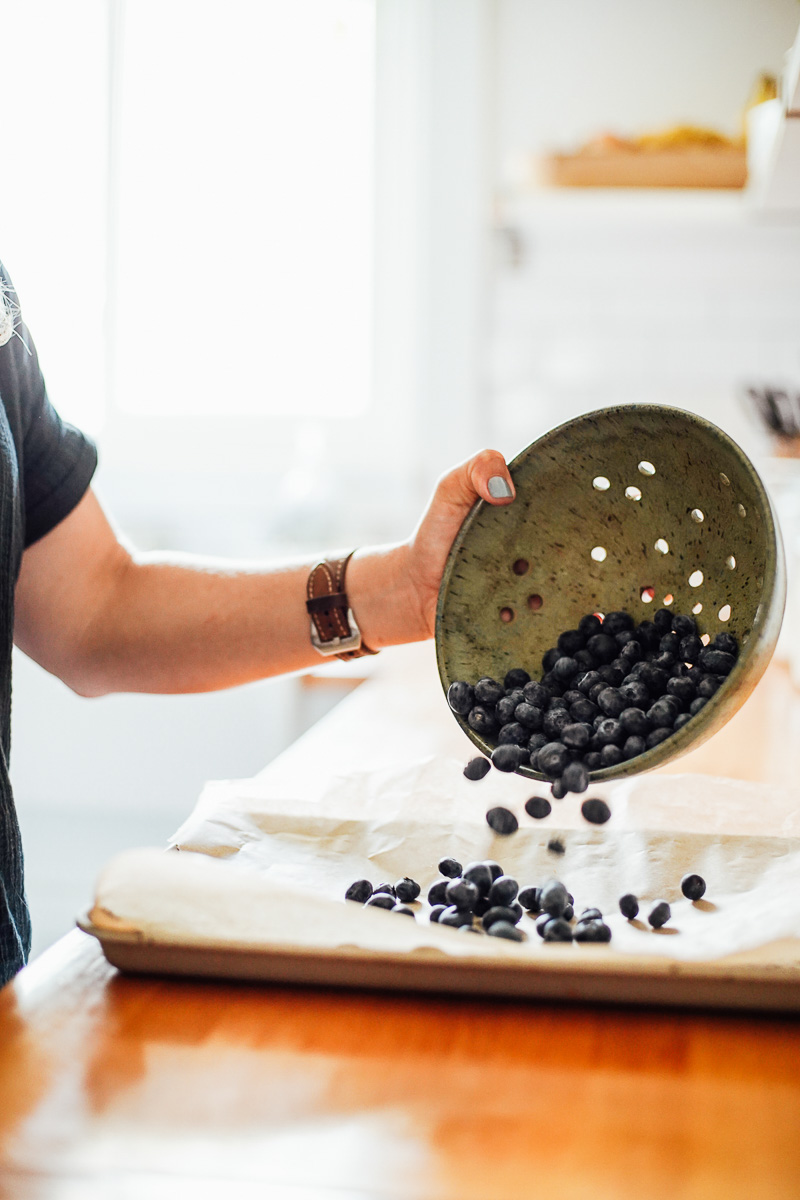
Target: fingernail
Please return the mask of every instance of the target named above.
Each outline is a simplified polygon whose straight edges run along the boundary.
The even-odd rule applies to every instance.
[[[506,479],[501,476],[494,476],[489,479],[488,484],[488,488],[490,495],[494,498],[511,498],[513,493]]]

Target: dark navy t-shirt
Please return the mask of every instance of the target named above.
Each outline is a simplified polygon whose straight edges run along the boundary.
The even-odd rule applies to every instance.
[[[24,549],[45,535],[71,511],[86,492],[97,463],[95,447],[78,430],[62,421],[49,402],[36,351],[25,325],[18,322],[15,335],[0,350],[0,986],[24,965],[30,948],[30,920],[24,893],[23,862],[20,835],[9,776],[12,650],[14,618],[14,592]],[[1,263],[0,275],[12,305],[18,301]]]

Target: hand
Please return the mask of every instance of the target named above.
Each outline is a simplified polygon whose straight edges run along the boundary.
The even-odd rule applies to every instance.
[[[504,506],[514,502],[514,487],[503,456],[498,451],[486,449],[448,472],[439,479],[429,505],[408,544],[407,564],[410,582],[418,599],[418,609],[423,627],[422,637],[433,637],[438,593],[449,552],[463,522],[475,502],[480,498],[494,505]]]

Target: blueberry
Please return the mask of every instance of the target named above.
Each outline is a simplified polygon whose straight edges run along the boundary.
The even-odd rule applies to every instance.
[[[596,738],[599,745],[602,746],[609,744],[619,745],[624,739],[624,732],[618,719],[612,718],[606,718],[598,724],[596,732]]]
[[[673,730],[676,732],[691,720],[692,714],[688,712],[679,714],[673,725]]]
[[[655,701],[647,711],[646,715],[651,729],[666,727],[671,729],[677,712],[676,702],[673,696],[662,696],[659,700]]]
[[[548,841],[547,850],[552,853],[560,856],[565,854],[565,848],[561,840],[557,838],[552,838]]]
[[[522,688],[530,681],[531,677],[529,673],[521,668],[513,668],[507,672],[504,678],[504,685],[506,689]]]
[[[573,723],[570,715],[568,709],[564,708],[549,709],[543,716],[542,730],[551,742],[560,741],[560,735],[562,730],[569,724]]]
[[[564,744],[558,741],[553,741],[542,747],[538,753],[538,768],[542,773],[554,778],[560,777],[570,760],[569,751]]]
[[[497,769],[503,772],[508,773],[516,771],[521,763],[520,748],[516,743],[505,743],[496,747],[491,754],[491,761],[493,766]]]
[[[673,615],[669,609],[662,608],[653,614],[653,624],[660,635],[668,632],[672,629],[673,623]]]
[[[574,702],[569,708],[570,715],[575,723],[581,724],[591,722],[597,714],[598,710],[596,705],[591,702],[588,698],[581,697],[581,699]]]
[[[710,674],[700,681],[697,688],[698,698],[710,699],[714,695],[721,685],[721,681],[719,677]]]
[[[525,701],[516,705],[513,715],[516,722],[527,730],[535,731],[541,729],[544,715],[542,709],[530,704]]]
[[[600,664],[610,663],[616,656],[618,647],[613,637],[603,632],[601,632],[589,638],[586,644],[586,648],[592,655],[596,661]]]
[[[611,813],[609,806],[605,801],[599,798],[589,798],[582,803],[581,810],[584,819],[594,824],[603,824],[609,820]]]
[[[665,901],[657,901],[648,916],[648,921],[653,928],[660,928],[670,919],[671,915],[670,905]]]
[[[568,792],[568,789],[564,783],[562,778],[554,780],[551,787],[551,794],[554,800],[561,800],[565,798]]]
[[[523,696],[525,701],[533,706],[545,710],[550,699],[550,693],[539,682],[532,681],[523,687]]]
[[[542,910],[553,916],[560,917],[563,913],[569,902],[567,890],[562,882],[552,878],[542,886],[540,900]]]
[[[652,649],[656,647],[660,639],[661,634],[655,625],[652,621],[645,620],[639,623],[634,632],[636,639],[643,648],[648,649]]]
[[[438,869],[441,874],[449,878],[456,878],[462,875],[462,866],[458,861],[451,857],[443,857],[438,864]]]
[[[637,707],[632,707],[624,710],[619,719],[622,728],[626,734],[644,737],[648,731],[650,727],[645,714],[641,708]]]
[[[479,890],[474,883],[463,878],[458,878],[448,882],[445,891],[445,899],[447,904],[464,910],[471,911],[479,897]]]
[[[681,639],[678,652],[678,658],[683,662],[696,663],[703,649],[703,645],[700,639],[695,635],[688,635]]]
[[[390,910],[394,908],[395,904],[395,900],[393,896],[383,893],[374,893],[366,902],[366,906],[371,906]]]
[[[625,893],[618,901],[620,911],[628,920],[632,920],[638,915],[639,909],[639,905],[637,897],[631,893]]]
[[[474,694],[476,699],[480,705],[493,706],[503,697],[504,693],[503,686],[498,682],[490,677],[483,677],[474,685]]]
[[[579,672],[579,665],[573,657],[569,656],[561,656],[555,663],[552,669],[557,678],[563,681],[569,681]]]
[[[579,620],[578,629],[587,639],[601,631],[602,625],[600,620],[595,614],[587,614]]]
[[[395,898],[395,887],[390,883],[383,883],[376,886],[373,890],[373,894],[384,893],[389,895],[393,898]]]
[[[396,898],[402,903],[409,903],[415,901],[419,897],[421,889],[419,884],[409,877],[405,877],[395,883],[395,890]]]
[[[602,913],[597,907],[588,907],[581,911],[579,921],[602,920]]]
[[[696,697],[696,689],[694,684],[689,678],[685,677],[674,677],[669,679],[667,685],[667,693],[680,701],[682,705],[688,705]]]
[[[510,722],[502,726],[499,730],[497,736],[498,745],[511,744],[521,746],[527,743],[529,733],[523,725],[518,722]]]
[[[575,652],[573,656],[579,667],[579,673],[594,668],[594,659],[590,652],[584,648]]]
[[[623,665],[619,666],[614,663],[605,664],[598,669],[598,673],[603,681],[610,687],[615,689],[619,687],[623,681],[626,675],[628,665],[623,661]]]
[[[468,780],[474,781],[478,781],[482,779],[487,775],[491,768],[491,764],[489,760],[482,756],[476,756],[469,761],[464,768],[463,773]]]
[[[593,670],[589,670],[576,680],[576,690],[580,691],[586,697],[593,686],[602,682],[601,678],[597,671]]]
[[[672,621],[672,628],[681,638],[697,634],[697,625],[695,619],[691,616],[680,614],[674,614]]]
[[[589,782],[589,772],[584,764],[576,761],[569,764],[563,771],[560,782],[567,791],[579,794],[583,792],[588,788]]]
[[[617,688],[608,687],[598,694],[597,705],[606,716],[614,718],[618,718],[622,711],[629,706],[629,702]]]
[[[603,621],[603,631],[608,634],[613,635],[623,631],[631,631],[634,627],[634,620],[632,616],[626,612],[622,611],[613,611],[606,614]]]
[[[668,672],[650,662],[646,662],[642,666],[639,676],[648,688],[652,697],[660,696],[664,693],[668,680],[670,676]]]
[[[660,727],[652,730],[645,739],[647,748],[650,749],[654,748],[672,736],[673,731],[672,728]]]
[[[699,696],[689,705],[689,713],[692,717],[704,708],[708,701],[706,697]]]
[[[517,911],[509,906],[492,906],[484,915],[482,919],[483,927],[488,930],[496,921],[506,921],[511,924],[517,924],[522,914],[522,910]]]
[[[567,711],[569,706],[562,695],[552,695],[547,707],[547,711],[552,712],[559,709]]]
[[[561,699],[569,710],[576,701],[582,701],[584,698],[582,693],[575,688],[573,688],[566,691]]]
[[[561,655],[556,646],[546,651],[542,658],[542,666],[545,673],[551,672],[556,662]]]
[[[543,912],[537,919],[535,923],[536,932],[543,938],[546,925],[557,918],[547,912]]]
[[[618,694],[625,702],[618,713],[609,713],[609,715],[621,716],[622,712],[626,711],[631,707],[642,709],[648,707],[651,699],[649,690],[644,682],[639,678],[627,676],[620,687]]]
[[[461,716],[467,716],[474,704],[474,689],[469,683],[462,681],[456,681],[451,684],[447,693],[448,702],[452,710]]]
[[[485,864],[489,869],[491,874],[492,882],[504,873],[502,866],[493,860],[486,860]]]
[[[722,651],[729,654],[735,658],[738,657],[739,649],[738,644],[735,637],[725,632],[721,632],[716,635],[711,644],[711,648]]]
[[[415,918],[414,910],[403,904],[397,904],[390,910],[396,913],[400,913],[405,915],[409,915]]]
[[[510,906],[516,898],[519,889],[517,880],[507,875],[502,875],[491,884],[488,896],[491,906]]]
[[[543,937],[545,941],[571,942],[573,939],[572,929],[569,923],[562,918],[556,917],[546,923],[543,932]]]
[[[573,940],[580,942],[597,942],[608,943],[611,939],[611,928],[601,920],[590,920],[578,924],[573,933]]]
[[[598,683],[594,684],[589,690],[587,694],[587,698],[596,705],[598,696],[608,685],[602,678]]]
[[[706,646],[699,658],[699,664],[703,670],[721,676],[727,676],[736,664],[736,659],[733,654]]]
[[[430,887],[427,894],[428,903],[434,906],[443,905],[445,900],[445,892],[448,882],[447,878],[435,882]]]
[[[370,881],[365,879],[354,881],[347,889],[345,895],[345,899],[364,904],[374,892]]]
[[[624,760],[629,760],[637,757],[645,752],[646,748],[646,743],[643,737],[636,735],[631,735],[625,741],[622,748],[622,755]]]
[[[501,920],[494,923],[487,931],[489,936],[520,942],[527,940],[527,935],[512,924]]]
[[[463,870],[463,878],[471,883],[477,888],[479,895],[484,896],[488,896],[492,881],[492,872],[487,862],[472,862]]]
[[[531,817],[538,820],[546,817],[551,813],[552,809],[550,802],[545,797],[533,796],[526,801],[524,806],[527,814]]]
[[[474,915],[481,918],[490,907],[487,896],[481,895],[476,902],[472,910]]]
[[[700,875],[691,873],[684,876],[681,880],[681,890],[684,896],[693,901],[699,900],[704,894],[706,890],[706,885],[705,881]]]
[[[562,915],[563,919],[567,921],[572,921],[574,914],[574,907],[570,902],[565,909]]]
[[[584,766],[591,772],[601,769],[602,764],[601,753],[594,751],[590,751],[584,755]]]
[[[632,663],[640,660],[643,652],[641,644],[634,636],[632,640],[626,643],[622,648],[620,652],[620,658],[627,662]]]
[[[620,764],[624,758],[623,751],[618,745],[611,743],[603,746],[600,752],[601,765],[601,769],[614,767]]]
[[[449,906],[440,914],[438,923],[444,925],[456,927],[472,923],[472,914],[464,909],[460,909],[455,906]]]
[[[512,834],[518,830],[518,821],[515,815],[505,807],[497,806],[489,810],[486,815],[487,822],[495,833],[505,836]]]
[[[475,705],[468,714],[467,721],[471,729],[477,733],[482,734],[486,734],[491,732],[496,728],[497,723],[492,711],[488,708],[481,705]]]
[[[675,633],[671,632],[661,636],[659,643],[659,653],[669,653],[674,658],[676,657],[680,643],[680,639]]]
[[[520,890],[518,896],[518,901],[523,908],[530,912],[538,912],[541,907],[541,889],[534,886],[527,886]]]
[[[511,722],[514,718],[514,714],[519,701],[513,696],[505,696],[495,705],[494,714],[496,721],[502,726]]]
[[[429,913],[429,921],[433,923],[438,923],[441,914],[447,910],[447,906],[443,904],[437,904],[432,907]]]

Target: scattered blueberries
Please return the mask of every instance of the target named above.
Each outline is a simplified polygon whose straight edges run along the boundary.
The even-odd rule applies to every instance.
[[[552,812],[552,807],[550,803],[545,797],[533,796],[526,801],[524,806],[527,814],[535,819],[542,819],[548,816]]]
[[[610,819],[611,813],[609,806],[605,801],[599,798],[591,798],[584,801],[581,806],[581,812],[585,819],[591,823],[596,824],[603,824]]]
[[[460,876],[462,872],[462,866],[455,858],[445,857],[438,862],[438,869],[441,875],[451,878],[456,878]]]
[[[706,882],[700,875],[691,873],[683,877],[680,884],[683,895],[693,901],[701,899],[706,890]]]
[[[730,633],[718,633],[709,645],[703,645],[695,618],[662,608],[637,626],[628,612],[609,612],[603,619],[591,613],[580,620],[577,629],[564,631],[542,658],[542,677],[537,681],[522,667],[507,671],[502,683],[486,675],[475,683],[454,681],[446,693],[451,709],[475,731],[492,743],[491,765],[510,774],[527,764],[551,781],[554,798],[562,798],[569,792],[581,793],[588,788],[590,773],[633,760],[663,742],[689,723],[723,684],[737,663],[739,641]],[[474,758],[463,769],[468,779],[482,779],[489,769],[488,759]]]
[[[415,901],[419,897],[421,889],[419,883],[408,877],[404,877],[395,884],[395,893],[397,900],[404,904]]]
[[[345,895],[345,899],[364,904],[370,898],[373,893],[372,885],[367,879],[361,879],[356,881],[347,888]]]
[[[638,914],[639,910],[639,905],[637,897],[631,893],[625,893],[619,900],[619,907],[620,911],[625,918],[632,921]]]
[[[648,916],[648,921],[653,928],[660,928],[671,918],[671,909],[669,904],[665,901],[657,901],[651,910]]]

